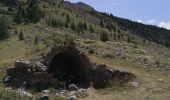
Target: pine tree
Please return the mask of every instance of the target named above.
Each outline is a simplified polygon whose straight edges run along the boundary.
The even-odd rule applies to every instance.
[[[89,25],[89,30],[92,34],[94,31],[94,29],[92,25]]]
[[[86,29],[87,31],[87,25],[85,21],[83,25],[85,31]]]
[[[100,25],[103,29],[104,25],[103,20],[101,18],[100,23]]]
[[[84,31],[84,27],[82,22],[79,22],[77,25],[77,31],[79,32],[83,32]]]
[[[14,20],[17,24],[21,24],[22,23],[24,18],[22,10],[18,10],[14,18]]]
[[[7,28],[8,24],[6,16],[2,16],[1,18],[0,16],[0,40],[4,39],[8,37],[9,37],[8,26]]]
[[[21,31],[19,35],[19,40],[21,40],[19,41],[24,40],[24,35],[22,31]]]
[[[128,35],[127,40],[128,43],[132,42],[132,38]]]
[[[118,40],[120,40],[121,36],[121,34],[119,32],[117,36]]]
[[[71,28],[72,30],[76,30],[76,26],[74,22],[71,23]]]
[[[70,23],[70,16],[67,12],[66,17],[66,22],[69,23]]]
[[[37,34],[35,37],[34,44],[36,44],[37,45],[39,41],[39,38]]]
[[[66,20],[65,25],[65,27],[68,28],[69,24]]]
[[[42,16],[43,18],[43,14],[44,15],[42,10],[39,6],[39,0],[31,0],[29,5],[27,9],[27,16],[30,22],[36,23],[37,22],[41,19]]]
[[[114,40],[117,40],[116,35],[114,32]]]

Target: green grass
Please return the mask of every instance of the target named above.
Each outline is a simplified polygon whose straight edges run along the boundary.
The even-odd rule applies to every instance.
[[[128,84],[122,86],[113,84],[111,88],[101,89],[103,90],[97,90],[89,89],[88,93],[88,97],[83,99],[91,100],[95,99],[102,100],[108,100],[114,98],[117,100],[136,100],[140,98],[139,100],[144,100],[151,97],[154,100],[168,100],[170,95],[169,96],[170,90],[170,81],[169,77],[170,77],[169,73],[170,71],[166,70],[152,70],[148,68],[143,68],[140,64],[140,67],[134,60],[140,57],[145,57],[153,61],[157,58],[160,58],[162,64],[169,64],[167,57],[164,53],[170,55],[169,49],[161,46],[153,45],[155,44],[149,45],[145,45],[143,46],[139,45],[129,44],[125,42],[112,42],[110,41],[106,42],[96,41],[98,40],[85,39],[75,34],[69,34],[69,31],[58,29],[52,28],[48,28],[48,31],[45,31],[45,28],[41,29],[43,28],[37,24],[31,25],[20,25],[16,27],[18,31],[23,31],[25,37],[25,41],[19,41],[18,36],[13,34],[9,39],[0,42],[0,80],[1,80],[6,73],[6,67],[12,67],[17,59],[32,59],[36,57],[41,53],[46,51],[52,46],[56,44],[52,39],[56,37],[61,39],[66,36],[72,36],[76,38],[76,45],[79,49],[87,54],[92,62],[100,64],[105,64],[112,68],[118,69],[134,73],[137,77],[135,81],[138,81],[142,83],[142,87],[138,88],[132,88],[128,86]],[[149,92],[148,89],[158,87],[164,88],[165,92],[161,94],[154,94]],[[127,55],[127,59],[125,61],[119,57],[115,56],[116,49],[120,49],[123,53],[123,54]],[[37,33],[43,40],[48,41],[48,47],[45,42],[44,45],[44,41],[40,41],[36,46],[33,42]],[[95,52],[96,53],[88,55],[89,48],[94,48]],[[37,99],[41,94],[33,92],[30,92],[34,94]],[[2,81],[0,81],[0,88],[4,89]],[[165,81],[162,83],[158,82],[157,79],[162,79]],[[8,93],[10,94],[5,97],[12,97],[13,93],[12,94]],[[0,94],[1,95],[6,92],[1,91]],[[50,96],[55,100],[54,95]],[[161,48],[158,51],[157,48]],[[8,99],[11,100],[16,100],[14,99]],[[108,57],[103,57],[105,55]],[[42,29],[42,31],[38,30]],[[20,99],[23,100],[25,99]]]

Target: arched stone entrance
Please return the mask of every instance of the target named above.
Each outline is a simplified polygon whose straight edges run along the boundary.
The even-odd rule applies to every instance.
[[[54,77],[56,77],[61,83],[65,83],[66,85],[73,84],[71,83],[77,84],[81,83],[86,82],[88,81],[88,77],[90,70],[90,63],[88,57],[83,53],[82,53],[75,48],[70,46],[64,46],[59,47],[56,47],[52,48],[52,50],[46,56],[44,62],[48,67],[48,73],[52,73]]]

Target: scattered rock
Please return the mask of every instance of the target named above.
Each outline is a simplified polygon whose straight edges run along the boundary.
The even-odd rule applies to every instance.
[[[11,77],[13,76],[5,76],[3,82],[6,83],[11,83],[13,78]]]
[[[50,92],[50,90],[42,90],[42,93],[45,94],[49,94]]]
[[[93,70],[100,72],[106,72],[107,68],[106,69],[106,65],[101,65],[103,64],[94,66]]]
[[[74,95],[69,97],[68,96],[67,100],[77,100],[77,97]]]
[[[158,79],[158,82],[163,82],[163,79]]]
[[[35,66],[36,70],[39,72],[46,72],[47,70],[47,66],[46,66],[43,64],[39,62],[37,62]]]
[[[68,96],[71,96],[76,95],[77,92],[75,91],[70,91],[68,94]]]
[[[113,73],[112,74],[113,78],[117,80],[117,81],[120,80],[126,82],[134,78],[136,76],[133,74],[128,72],[117,70],[113,70]]]
[[[8,68],[7,71],[7,75],[13,76],[15,72],[15,68]]]
[[[23,68],[27,68],[31,67],[31,62],[26,60],[17,60],[15,63],[15,67],[18,68],[16,67]]]
[[[76,92],[81,93],[86,91],[86,89],[81,88]]]
[[[60,92],[64,93],[67,93],[67,90],[63,90]]]
[[[63,91],[62,90],[59,94],[60,96],[64,96],[66,93]]]
[[[163,93],[164,89],[162,88],[154,88],[150,90],[150,92],[155,93]]]
[[[9,91],[13,91],[12,87],[9,87],[5,88],[5,90]]]
[[[82,89],[82,88],[78,90],[76,94],[77,97],[84,98],[87,96],[86,89]]]
[[[118,51],[120,52],[115,52],[115,55],[119,57],[122,55],[122,52]]]
[[[78,87],[74,84],[70,84],[69,86],[69,90],[72,91],[77,91],[78,89]]]
[[[140,86],[140,83],[138,82],[132,82],[129,84],[133,87],[137,87],[136,88]]]
[[[152,100],[152,97],[148,96],[144,97],[147,99],[145,100]]]
[[[42,95],[44,96],[41,96],[39,100],[50,100],[50,99],[49,95],[45,94]]]
[[[54,94],[58,97],[59,95],[59,93]]]
[[[33,95],[24,90],[20,88],[18,89],[17,89],[16,93],[20,93],[18,94],[25,96],[32,98],[33,96]]]

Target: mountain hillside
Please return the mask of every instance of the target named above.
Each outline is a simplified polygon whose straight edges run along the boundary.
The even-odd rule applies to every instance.
[[[76,23],[76,21],[80,20],[80,22],[85,22],[85,23],[93,26],[95,31],[106,30],[109,35],[113,35],[114,34],[122,36],[122,40],[126,40],[126,38],[131,38],[135,40],[132,42],[140,42],[135,38],[137,37],[141,39],[150,41],[167,46],[168,48],[170,44],[170,30],[165,29],[154,26],[141,24],[141,23],[134,22],[127,19],[120,18],[116,17],[111,14],[104,13],[94,10],[94,8],[88,5],[81,2],[75,3],[71,3],[67,1],[57,0],[58,1],[48,0],[49,1],[43,0],[41,1],[37,0],[33,3],[28,4],[28,2],[31,2],[31,0],[25,1],[27,0],[17,0],[13,1],[8,0],[4,1],[0,1],[7,6],[5,8],[5,6],[1,8],[2,15],[3,14],[5,14],[9,16],[14,22],[15,23],[19,24],[24,23],[36,23],[41,20],[39,19],[44,19],[45,21],[53,19],[52,21],[54,21],[54,19],[61,19],[59,18],[47,18],[50,13],[51,17],[61,16],[56,12],[52,12],[48,10],[54,10],[54,7],[52,9],[51,5],[54,6],[58,5],[59,10],[61,8],[65,9],[57,12],[62,13],[61,17],[62,16],[66,14],[67,19],[69,16],[70,20],[69,22],[59,22],[58,23],[64,24],[68,24],[65,26],[72,27],[68,25],[72,21],[74,21],[71,23]],[[116,37],[112,36],[113,38],[109,39],[112,40]],[[38,5],[34,4],[34,3],[38,2]],[[50,4],[50,8],[46,3]],[[55,24],[55,22],[51,22],[51,24]],[[50,21],[45,23],[50,24]],[[34,19],[30,17],[35,16]],[[39,10],[38,6],[41,6]],[[78,22],[77,22],[77,23],[82,24]],[[41,2],[43,1],[44,3]]]
[[[92,63],[99,64],[106,64],[111,69],[117,69],[133,73],[136,77],[135,79],[127,83],[116,81],[109,87],[104,89],[95,89],[91,87],[86,89],[86,93],[83,93],[77,96],[78,100],[112,100],[113,98],[116,100],[169,100],[170,96],[170,73],[170,30],[150,25],[143,24],[126,19],[117,17],[112,14],[97,11],[92,7],[82,2],[74,3],[62,0],[0,0],[0,81],[0,99],[3,100],[26,100],[28,95],[26,96],[15,94],[16,89],[7,88],[3,83],[7,68],[12,68],[18,59],[22,59],[35,60],[44,55],[51,48],[55,46],[68,45],[76,48],[87,56]],[[63,100],[68,99],[60,95],[57,95],[58,90],[49,87],[50,92],[49,95],[52,100]],[[26,91],[32,94],[33,98],[27,100],[37,100],[43,95],[43,92],[28,89]],[[66,88],[64,84],[62,88]],[[65,62],[62,59],[61,62]]]

